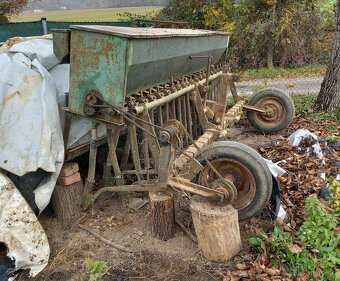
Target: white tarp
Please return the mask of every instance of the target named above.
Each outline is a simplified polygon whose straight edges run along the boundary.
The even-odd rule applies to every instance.
[[[59,108],[66,105],[66,93],[69,88],[69,76],[70,68],[68,64],[60,65],[58,60],[53,53],[53,42],[50,35],[42,38],[18,38],[10,40],[0,48],[0,116],[1,120],[0,131],[2,138],[0,142],[0,168],[20,176],[30,172],[35,171],[39,168],[52,173],[51,177],[43,182],[35,191],[35,202],[41,212],[48,204],[64,159],[64,150],[62,132],[65,119],[65,112]],[[72,147],[82,144],[89,139],[89,131],[91,127],[91,120],[75,116],[72,120],[67,147]],[[98,137],[105,135],[105,126],[101,125],[98,129]]]
[[[1,137],[0,148],[0,168],[20,176],[35,171],[39,168],[52,173],[51,179],[43,182],[35,191],[35,202],[41,212],[49,202],[64,159],[64,151],[62,133],[59,116],[56,88],[53,78],[43,66],[50,67],[58,63],[52,51],[48,57],[46,49],[52,49],[52,40],[40,39],[34,39],[29,41],[18,43],[9,49],[7,53],[0,54],[0,116],[1,120],[0,133]],[[33,45],[36,49],[36,54],[32,54]],[[37,58],[42,59],[44,66],[39,62]],[[20,50],[20,53],[15,53],[14,50]],[[25,48],[29,49],[26,53]]]
[[[51,37],[41,38],[16,38],[10,40],[0,48],[0,133],[1,137],[0,146],[0,168],[19,176],[41,169],[52,174],[45,178],[34,191],[35,202],[40,212],[46,207],[49,202],[64,160],[64,148],[62,130],[64,119],[64,112],[59,111],[58,105],[65,106],[65,94],[69,87],[69,65],[60,65],[58,60],[53,53],[53,45]],[[31,274],[35,275],[45,267],[48,261],[49,248],[46,236],[36,217],[20,193],[6,177],[0,174],[0,241],[6,243],[9,249],[8,257],[15,259],[16,269],[27,268],[31,269]],[[68,146],[81,142],[82,138],[87,135],[91,126],[91,121],[75,117],[72,123]],[[3,222],[10,216],[17,221],[9,225]],[[1,184],[12,188],[2,188]],[[26,221],[24,216],[21,211],[25,211]],[[34,241],[40,242],[39,246]],[[103,129],[99,135],[103,135]]]
[[[65,107],[67,102],[67,96],[66,94],[69,90],[69,84],[70,64],[61,64],[57,65],[50,70],[50,73],[55,81],[58,98],[59,107]],[[70,148],[83,143],[89,140],[90,136],[89,131],[92,125],[91,120],[78,116],[73,116],[69,134],[68,142],[67,147]],[[99,125],[97,129],[97,134],[99,138],[105,135],[106,131],[105,125]],[[65,121],[65,110],[60,109],[60,117],[62,128]]]
[[[0,202],[11,202],[8,204],[2,204],[1,207],[0,218],[1,224],[0,241],[6,244],[8,251],[7,256],[15,261],[15,269],[30,269],[30,276],[34,276],[44,269],[48,262],[50,250],[47,237],[37,218],[20,193],[15,187],[14,185],[7,177],[0,173]]]

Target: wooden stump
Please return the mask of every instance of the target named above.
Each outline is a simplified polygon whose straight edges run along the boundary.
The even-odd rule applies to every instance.
[[[204,257],[209,260],[215,262],[224,262],[228,261],[237,254],[238,254],[242,246],[240,235],[238,217],[238,212],[231,205],[219,206],[214,203],[212,203],[203,197],[193,196],[190,206],[191,211],[199,247],[202,252]]]
[[[166,241],[169,239],[174,237],[175,229],[175,221],[174,202],[173,193],[168,193],[157,191],[159,192],[149,192],[150,206],[151,228],[151,233],[153,237],[162,240]]]
[[[70,222],[80,217],[81,213],[81,203],[82,205],[84,187],[81,180],[77,182],[70,185],[61,185],[57,184],[54,190],[52,197],[52,202],[54,210],[56,217],[64,222]]]

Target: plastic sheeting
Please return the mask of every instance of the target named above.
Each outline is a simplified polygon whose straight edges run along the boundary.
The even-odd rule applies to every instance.
[[[29,41],[18,43],[11,47],[7,53],[0,54],[0,116],[1,120],[0,133],[2,137],[0,144],[0,168],[19,176],[35,171],[39,168],[52,173],[51,177],[45,180],[35,191],[35,202],[41,212],[49,202],[64,159],[64,151],[62,133],[59,116],[56,89],[53,77],[44,67],[50,68],[58,62],[52,51],[48,56],[46,49],[52,49],[52,40],[40,39],[34,39]],[[42,65],[37,58],[42,59]],[[32,51],[36,47],[36,54]]]
[[[64,149],[62,131],[65,119],[65,112],[59,108],[66,105],[66,94],[69,88],[69,76],[70,68],[68,64],[59,65],[59,61],[53,53],[53,42],[50,35],[39,38],[17,38],[9,40],[5,45],[0,48],[0,116],[1,120],[0,133],[2,137],[0,144],[0,168],[19,176],[35,171],[39,168],[52,173],[50,177],[45,179],[35,191],[35,202],[41,212],[48,204],[64,159]],[[91,120],[75,116],[72,120],[67,147],[74,147],[82,144],[89,140],[89,131],[91,127]],[[101,125],[98,129],[98,137],[105,136],[105,126]]]
[[[296,131],[288,137],[288,143],[293,146],[299,146],[301,141],[305,138],[309,138],[308,137],[312,138],[317,142],[307,149],[308,154],[309,153],[314,152],[318,157],[318,158],[322,159],[323,157],[323,155],[321,147],[318,141],[318,137],[317,136],[306,129],[300,129]]]
[[[10,202],[10,204],[2,204],[1,207],[0,218],[1,224],[0,241],[6,244],[8,251],[7,256],[13,260],[15,260],[15,271],[22,269],[30,269],[30,276],[34,276],[37,274],[47,265],[49,257],[50,250],[47,237],[37,218],[20,193],[15,187],[14,185],[7,177],[0,173],[0,202]]]
[[[70,66],[71,65],[67,64],[56,65],[56,66],[50,70],[50,74],[51,74],[55,82],[56,86],[58,103],[60,108],[67,106],[67,93],[69,90],[69,82]],[[68,142],[67,147],[72,148],[78,145],[82,144],[90,139],[89,131],[92,124],[91,120],[81,117],[77,116],[73,116],[69,134]],[[106,129],[104,125],[99,125],[97,129],[97,134],[99,138],[106,134]],[[64,126],[65,118],[65,111],[61,109],[59,110],[61,123],[62,127]]]
[[[20,177],[29,173],[35,173],[40,169],[49,173],[34,190],[35,203],[40,212],[46,207],[49,202],[64,160],[64,148],[62,131],[65,113],[58,106],[66,106],[66,96],[69,86],[69,65],[60,65],[58,60],[53,53],[53,43],[50,35],[42,38],[15,38],[7,41],[0,49],[0,133],[1,137],[0,146],[0,170],[9,172]],[[0,240],[8,246],[9,251],[8,256],[15,261],[16,270],[25,268],[30,269],[32,277],[40,272],[48,263],[49,248],[46,236],[33,212],[19,191],[9,179],[0,173]],[[83,143],[91,127],[91,121],[76,116],[72,121],[68,147]],[[100,126],[99,136],[103,136],[105,132],[104,127]]]

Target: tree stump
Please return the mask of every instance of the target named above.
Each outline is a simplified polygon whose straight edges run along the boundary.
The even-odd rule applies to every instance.
[[[175,221],[174,202],[173,193],[166,193],[162,191],[158,191],[156,192],[149,192],[150,205],[151,229],[151,233],[153,237],[162,240],[166,241],[169,239],[174,237],[175,229]]]
[[[57,184],[54,190],[52,197],[52,202],[55,214],[57,218],[64,222],[70,222],[80,217],[81,213],[81,206],[83,198],[83,194],[84,190],[83,182],[81,180],[77,182],[70,185],[63,185]]]
[[[240,235],[238,216],[238,212],[231,205],[219,206],[202,197],[193,196],[190,206],[193,222],[197,237],[199,247],[202,252],[204,257],[209,260],[215,262],[224,262],[228,261],[237,254],[238,254],[242,246]]]

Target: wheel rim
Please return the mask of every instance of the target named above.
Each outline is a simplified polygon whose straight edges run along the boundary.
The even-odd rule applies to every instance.
[[[239,162],[235,161],[231,159],[220,158],[210,161],[211,165],[214,167],[222,177],[229,180],[233,182],[237,190],[237,198],[232,204],[233,207],[238,210],[241,210],[247,207],[254,200],[256,192],[256,182],[254,177],[247,167]],[[210,165],[206,165],[201,171],[199,177],[199,183],[204,186],[211,187],[213,182],[219,178],[218,176],[210,166]]]
[[[276,127],[282,122],[286,115],[287,114],[284,106],[280,100],[272,97],[267,97],[260,100],[260,101],[256,103],[256,107],[258,108],[266,111],[266,114],[255,114],[255,120],[258,125],[265,127]]]

